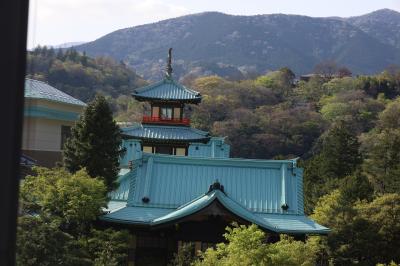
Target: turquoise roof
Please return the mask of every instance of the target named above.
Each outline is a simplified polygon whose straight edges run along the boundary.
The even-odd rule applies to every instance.
[[[211,135],[207,132],[184,126],[175,126],[153,125],[141,124],[131,127],[123,128],[121,129],[123,134],[126,135],[141,139],[158,140],[182,141],[187,142],[191,141],[195,142],[200,141],[204,142],[209,140]]]
[[[197,92],[177,83],[171,78],[164,78],[164,79],[156,83],[137,89],[135,89],[132,95],[139,100],[151,100],[174,101],[180,101],[197,103],[201,101],[201,95]]]
[[[269,230],[280,233],[325,233],[330,230],[319,225],[304,216],[302,181],[302,169],[296,167],[295,160],[255,160],[231,158],[206,158],[184,157],[165,155],[143,154],[143,157],[133,161],[133,167],[132,171],[125,170],[121,171],[119,188],[111,194],[112,199],[125,202],[125,207],[113,211],[101,218],[112,222],[134,224],[145,224],[151,226],[172,222],[194,213],[206,207],[215,200],[219,201],[226,209],[248,221]],[[224,188],[224,192],[217,190],[209,191],[209,186],[217,180]],[[281,206],[286,204],[290,207],[284,211]],[[147,201],[143,201],[146,197]]]
[[[150,208],[135,206],[132,207],[126,206],[102,217],[102,219],[107,221],[131,224],[144,224],[154,226],[177,221],[193,214],[205,208],[215,201],[219,202],[228,210],[239,217],[249,222],[271,231],[279,233],[283,233],[322,234],[329,233],[329,229],[316,223],[303,215],[290,215],[266,214],[254,213],[245,208],[240,204],[236,202],[219,190],[213,190],[174,210],[163,208]],[[116,202],[111,202],[112,206]]]
[[[25,81],[25,98],[41,99],[73,105],[83,106],[87,105],[85,103],[59,90],[55,88],[44,82],[27,78]]]

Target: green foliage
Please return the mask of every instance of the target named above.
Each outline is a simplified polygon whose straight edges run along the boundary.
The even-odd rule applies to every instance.
[[[64,51],[58,50],[56,54],[52,48],[43,47],[38,47],[28,53],[27,60],[27,73],[28,77],[44,81],[73,96],[84,101],[92,100],[96,94],[100,92],[115,97],[121,94],[129,94],[133,89],[144,85],[145,81],[142,79],[123,63],[119,63],[112,59],[107,57],[103,57],[91,58],[72,49]]]
[[[78,243],[71,235],[60,230],[59,226],[55,220],[48,220],[44,219],[39,216],[23,216],[18,219],[17,237],[16,264],[21,266],[30,265],[42,265],[46,266],[61,265],[91,265],[88,256],[80,247]]]
[[[319,153],[304,163],[305,171],[304,170],[305,195],[305,204],[306,212],[310,213],[320,197],[339,187],[341,180],[345,177],[352,174],[362,162],[361,155],[359,151],[360,144],[358,141],[357,137],[348,127],[344,122],[335,123],[332,128],[328,130],[322,140],[321,149]]]
[[[368,179],[363,173],[360,169],[357,169],[355,173],[349,176],[345,177],[340,185],[341,194],[346,202],[355,202],[358,200],[364,200],[371,201],[373,197],[374,190],[372,185]]]
[[[285,67],[277,71],[271,72],[270,72],[266,75],[258,77],[255,81],[256,86],[262,86],[264,87],[273,89],[278,95],[283,96],[288,96],[290,91],[293,86],[293,82],[295,77],[295,75],[289,68]]]
[[[330,227],[332,231],[328,236],[325,246],[326,252],[335,265],[350,265],[354,264],[363,265],[373,265],[379,262],[383,262],[388,263],[392,260],[399,261],[399,256],[397,250],[399,244],[400,224],[399,207],[400,194],[388,194],[377,198],[371,202],[350,199],[340,190],[336,190],[331,193],[322,197],[318,203],[312,216],[316,221]]]
[[[193,264],[196,258],[194,254],[194,248],[195,248],[193,243],[183,243],[183,244],[178,251],[178,252],[175,253],[173,258],[168,265],[173,266],[189,266]]]
[[[400,157],[400,132],[398,120],[400,116],[400,103],[398,98],[392,102],[388,103],[384,111],[380,114],[377,128],[362,136],[363,150],[366,155],[366,159],[364,163],[364,170],[368,177],[372,182],[376,191],[380,193],[391,193],[393,192],[400,193],[400,167],[399,163]]]
[[[323,140],[322,148],[320,154],[322,158],[321,163],[322,171],[330,178],[342,178],[352,173],[357,166],[362,162],[361,155],[359,151],[360,144],[358,141],[357,137],[349,128],[345,123],[339,122],[332,127],[327,133]]]
[[[131,239],[127,231],[117,231],[110,229],[100,230],[92,229],[90,236],[85,239],[81,239],[82,245],[86,246],[87,249],[95,266],[110,266],[125,265],[127,257],[127,252]]]
[[[326,93],[323,89],[323,85],[325,81],[324,79],[319,76],[316,76],[311,78],[308,82],[300,81],[294,91],[299,99],[303,101],[309,102],[315,104],[319,101],[321,97],[325,95]]]
[[[376,229],[375,233],[376,233],[381,241],[375,243],[374,248],[378,250],[376,251],[378,259],[376,261],[388,263],[392,260],[399,262],[400,260],[400,254],[397,249],[400,245],[400,194],[396,193],[391,194],[385,194],[377,198],[373,201],[369,203],[362,202],[356,206],[360,216],[372,224]]]
[[[60,223],[60,227],[70,232],[76,232],[79,234],[83,234],[92,221],[96,220],[99,215],[102,214],[102,208],[106,206],[106,189],[102,180],[91,178],[84,169],[72,174],[62,169],[58,169],[52,170],[44,168],[35,168],[37,176],[27,176],[22,183],[20,191],[21,198],[20,203],[22,207],[22,213],[27,214],[38,214],[44,217],[50,217]]]
[[[94,228],[94,223],[103,212],[102,210],[106,205],[106,188],[103,181],[90,177],[83,169],[73,174],[61,169],[55,169],[35,168],[36,176],[27,176],[22,182],[20,192],[20,216],[18,220],[17,251],[17,265],[120,265],[126,260],[128,247],[130,242],[129,231],[118,231],[111,229],[103,230]]]
[[[71,137],[66,142],[63,153],[64,164],[67,169],[73,173],[85,167],[90,176],[102,178],[107,186],[107,190],[110,191],[115,188],[115,182],[118,173],[121,138],[120,130],[113,119],[111,109],[103,96],[98,95],[86,108],[79,120],[72,129]]]
[[[283,265],[303,265],[303,266],[315,264],[318,247],[314,245],[315,242],[304,243],[300,241],[296,241],[289,236],[281,235],[281,240],[275,243],[268,244],[265,242],[266,236],[262,230],[258,229],[256,225],[244,226],[236,226],[227,228],[227,233],[223,235],[228,243],[223,243],[217,244],[216,248],[210,248],[201,254],[201,258],[195,262],[195,265]]]

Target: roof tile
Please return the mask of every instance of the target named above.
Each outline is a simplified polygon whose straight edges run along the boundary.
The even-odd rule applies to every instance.
[[[59,102],[69,104],[81,106],[85,106],[87,105],[83,102],[57,89],[44,82],[36,80],[25,78],[25,98],[43,99],[51,101]]]

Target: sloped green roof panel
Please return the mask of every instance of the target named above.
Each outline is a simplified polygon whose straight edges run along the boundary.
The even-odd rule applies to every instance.
[[[190,127],[180,126],[172,126],[150,125],[146,125],[142,124],[142,125],[133,126],[133,127],[122,128],[122,133],[125,135],[140,139],[159,140],[163,140],[191,142],[195,142],[197,141],[202,142],[207,141],[210,137],[208,132],[203,131],[195,129]]]
[[[113,212],[115,211],[123,208],[126,207],[126,201],[120,201],[110,200],[108,203],[107,208],[104,210],[107,212]]]
[[[102,216],[101,220],[118,223],[135,224],[150,224],[152,220],[165,215],[173,211],[173,209],[157,208],[137,207],[127,206],[129,207],[124,207],[115,211]]]
[[[278,232],[290,233],[294,233],[317,234],[327,234],[330,230],[326,227],[322,226],[310,219],[303,215],[289,215],[267,214],[255,214],[267,223],[277,228]]]
[[[30,79],[25,79],[25,98],[43,99],[46,100],[68,104],[81,106],[85,106],[87,105],[83,102],[57,89],[44,82],[36,80]]]
[[[136,99],[141,100],[151,100],[174,101],[181,101],[192,102],[196,103],[201,101],[201,95],[197,92],[177,83],[172,79],[166,78],[161,81],[147,86],[145,87],[134,90],[133,95]]]
[[[209,185],[218,180],[225,188],[227,195],[248,209],[255,212],[281,213],[282,174],[281,167],[283,163],[287,167],[292,167],[292,161],[264,160],[251,160],[228,158],[204,158],[182,157],[163,155],[144,155],[140,173],[138,171],[137,188],[133,197],[129,199],[130,204],[141,205],[143,196],[149,197],[150,201],[147,205],[161,207],[172,207],[176,208],[198,197],[207,192]],[[286,184],[292,195],[287,197],[288,213],[298,214],[297,182],[297,178],[289,172]],[[147,179],[151,179],[147,196],[145,190]],[[153,158],[152,166],[148,166],[149,157]],[[151,169],[151,175],[147,174]]]
[[[109,193],[109,196],[111,200],[122,200],[127,201],[132,180],[132,176],[135,175],[135,172],[125,168],[120,170],[117,181],[119,185],[117,189]]]
[[[223,206],[233,213],[242,218],[250,222],[258,225],[264,228],[272,231],[276,231],[276,228],[272,225],[268,224],[268,222],[255,215],[250,211],[245,208],[228,197],[222,192],[219,190],[215,190],[202,196],[191,202],[164,216],[158,218],[151,222],[152,225],[156,225],[161,224],[172,221],[177,220],[190,215],[206,207],[211,204],[214,200],[218,200]]]

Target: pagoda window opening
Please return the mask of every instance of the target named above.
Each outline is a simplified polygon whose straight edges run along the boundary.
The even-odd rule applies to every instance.
[[[161,154],[167,154],[172,155],[173,153],[173,148],[170,146],[156,146],[156,153]]]
[[[173,108],[171,107],[161,107],[160,110],[160,118],[166,120],[172,120],[173,116]]]
[[[183,146],[178,147],[174,146],[162,145],[158,145],[154,146],[150,144],[145,145],[147,144],[143,145],[142,151],[145,153],[153,153],[173,155],[182,156],[186,156],[188,155],[188,151],[187,147]]]
[[[188,123],[188,119],[183,118],[183,106],[179,105],[152,105],[151,108],[151,116],[144,116],[144,121],[147,122],[172,122],[184,123],[184,122]]]

